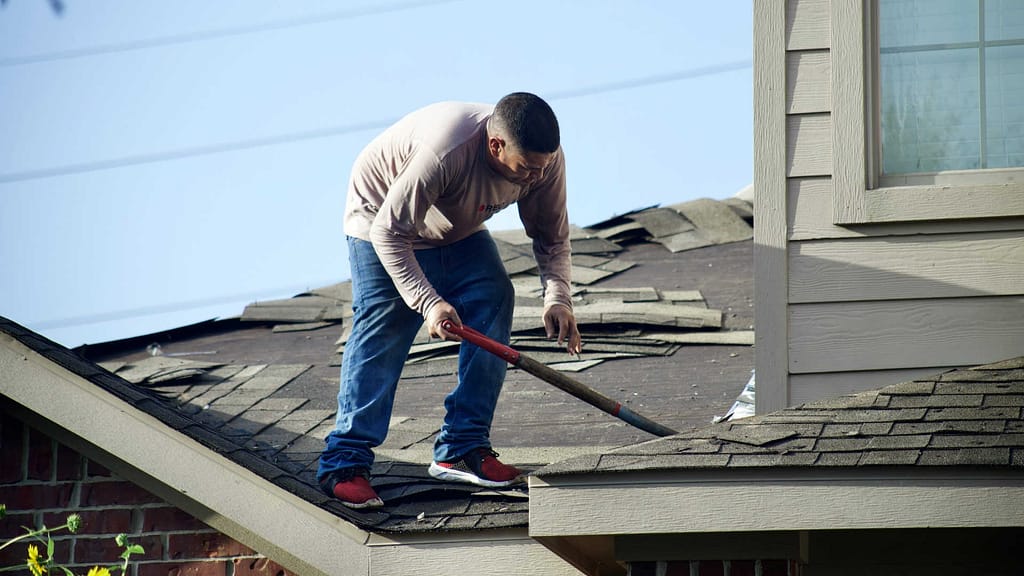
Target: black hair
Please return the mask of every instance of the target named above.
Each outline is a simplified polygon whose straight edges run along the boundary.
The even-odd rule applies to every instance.
[[[492,118],[497,123],[496,130],[500,132],[522,151],[550,154],[556,151],[560,144],[560,133],[557,119],[551,107],[540,97],[527,92],[515,92],[507,95],[500,99],[496,105]]]

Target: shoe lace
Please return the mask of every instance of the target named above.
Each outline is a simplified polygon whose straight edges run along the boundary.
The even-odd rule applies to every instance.
[[[482,461],[491,458],[497,459],[501,455],[495,451],[491,448],[487,447],[480,447],[477,451],[480,456]]]

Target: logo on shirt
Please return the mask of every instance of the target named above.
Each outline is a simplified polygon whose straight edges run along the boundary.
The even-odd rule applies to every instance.
[[[509,206],[511,202],[499,204],[481,204],[478,211],[482,213],[486,213],[488,217],[500,211]]]

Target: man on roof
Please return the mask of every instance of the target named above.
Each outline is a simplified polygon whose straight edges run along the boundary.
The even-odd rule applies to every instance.
[[[544,292],[543,322],[548,336],[578,355],[582,346],[570,298],[570,253],[564,162],[557,119],[549,104],[534,94],[519,92],[504,96],[495,106],[445,101],[414,111],[376,137],[356,158],[349,183],[344,221],[350,257],[354,318],[343,356],[336,427],[327,437],[317,476],[322,490],[353,509],[384,505],[368,481],[376,447],[385,441],[399,377],[416,333],[425,321],[431,336],[459,342],[461,338],[443,327],[444,322],[470,327],[501,343],[509,344],[513,314],[514,290],[484,221],[514,203],[533,246]],[[505,487],[522,481],[521,470],[500,461],[489,440],[492,418],[507,369],[507,362],[465,341],[460,346],[457,386],[445,397],[446,416],[435,443],[430,475],[443,480],[467,482],[488,487]]]

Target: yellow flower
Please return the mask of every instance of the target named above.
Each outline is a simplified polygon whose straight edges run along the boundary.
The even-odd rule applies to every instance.
[[[111,576],[111,574],[107,568],[95,567],[89,570],[87,576]]]
[[[37,546],[30,544],[28,547],[28,559],[27,563],[28,567],[34,576],[41,576],[46,572],[46,568],[39,563],[39,551]]]

